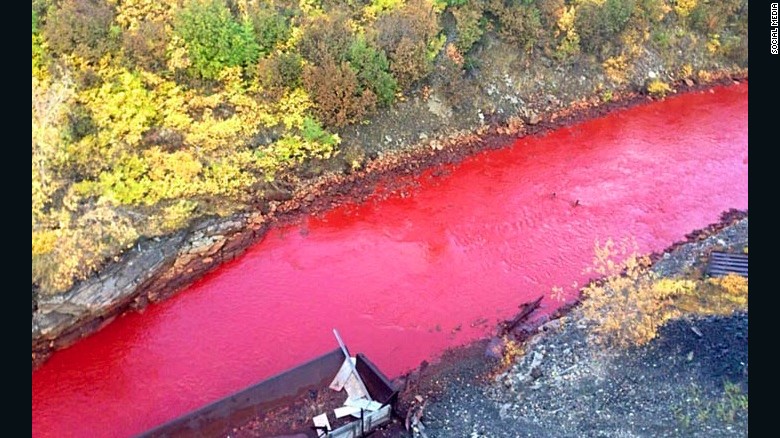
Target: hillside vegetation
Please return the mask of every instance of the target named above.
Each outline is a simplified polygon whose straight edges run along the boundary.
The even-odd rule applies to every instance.
[[[621,85],[633,60],[649,45],[662,53],[691,47],[732,63],[746,64],[747,0],[77,0],[32,0],[32,285],[41,294],[62,293],[135,245],[139,239],[164,235],[187,227],[194,219],[208,215],[225,216],[258,204],[282,180],[292,184],[317,174],[309,170],[314,163],[333,163],[331,170],[347,172],[365,165],[365,155],[340,148],[342,129],[368,123],[378,109],[389,107],[411,90],[426,83],[435,68],[442,68],[463,79],[475,64],[474,51],[489,34],[517,47],[531,62],[540,55],[565,65],[587,59],[598,63],[611,83]],[[659,81],[647,85],[662,94],[666,84]],[[690,65],[685,65],[679,77],[696,75]]]

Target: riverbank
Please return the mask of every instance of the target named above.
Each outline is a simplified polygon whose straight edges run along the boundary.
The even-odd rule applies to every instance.
[[[487,357],[492,342],[488,340],[448,352],[437,364],[425,365],[397,382],[403,387],[396,422],[378,435],[384,437],[410,436],[403,423],[404,415],[423,400],[425,408],[421,419],[427,437],[468,436],[472,437],[615,436],[747,436],[748,406],[748,309],[725,315],[706,315],[688,314],[670,321],[660,328],[658,336],[645,345],[623,349],[595,347],[590,341],[591,329],[579,306],[565,315],[535,328],[534,333],[519,347],[522,352],[509,361]],[[653,270],[663,278],[697,278],[703,276],[709,254],[715,250],[741,253],[748,245],[748,215],[733,211],[725,214],[721,222],[689,234],[688,239],[654,255]]]
[[[512,347],[506,345],[507,326],[495,326],[497,336],[447,351],[441,359],[431,364],[426,363],[394,381],[401,393],[392,423],[381,428],[375,435],[381,437],[425,436],[430,438],[460,436],[480,437],[679,436],[747,436],[748,404],[748,315],[746,307],[718,315],[687,313],[661,326],[656,337],[646,344],[624,348],[606,348],[594,338],[594,324],[579,302],[560,309],[546,322],[538,320],[522,324],[511,333],[514,340]],[[697,280],[706,278],[706,268],[712,251],[743,253],[748,247],[748,219],[746,211],[731,210],[723,213],[719,222],[687,234],[687,238],[649,256],[653,263],[650,269],[660,281]],[[272,436],[293,426],[306,429],[311,416],[322,411],[323,397],[338,397],[335,392],[327,392],[266,413],[263,418],[251,418],[242,426],[237,427],[227,436],[244,438]],[[417,413],[421,424],[408,431],[409,424],[414,425],[413,413]],[[497,351],[496,346],[503,339],[503,352]],[[603,278],[591,284],[604,283]]]
[[[167,237],[140,242],[118,262],[63,295],[39,297],[33,311],[33,368],[39,365],[55,350],[66,346],[98,330],[126,311],[143,309],[148,303],[162,300],[224,263],[235,258],[253,243],[260,241],[269,229],[298,221],[309,215],[324,212],[346,202],[360,202],[381,186],[387,195],[404,190],[402,176],[415,175],[444,164],[457,162],[481,151],[505,147],[512,138],[541,134],[645,102],[651,98],[639,92],[627,92],[618,95],[608,102],[596,97],[557,111],[543,114],[532,120],[512,119],[505,123],[493,121],[476,132],[452,136],[448,139],[430,139],[416,143],[411,147],[384,154],[359,170],[343,174],[330,174],[293,192],[279,193],[279,200],[261,204],[256,212],[235,215],[228,219],[209,219],[189,229]],[[697,84],[681,82],[677,88],[678,92],[700,91],[717,84],[724,85],[747,79],[745,75],[725,73],[720,76],[711,75],[711,82]]]

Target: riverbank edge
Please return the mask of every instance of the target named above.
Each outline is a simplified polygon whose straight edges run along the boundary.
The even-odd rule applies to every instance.
[[[490,385],[493,378],[506,367],[501,364],[501,359],[487,352],[492,350],[491,339],[486,337],[462,346],[445,350],[438,359],[431,362],[423,361],[421,365],[394,379],[393,383],[399,391],[399,397],[396,405],[394,421],[379,432],[378,437],[385,438],[408,435],[402,422],[408,412],[420,404],[420,397],[434,403],[448,391],[450,385],[468,382],[473,386],[486,387]],[[684,239],[673,243],[662,250],[647,254],[653,267],[665,261],[665,257],[679,251],[690,245],[704,245],[703,251],[707,253],[723,249],[718,242],[713,242],[714,238],[727,229],[749,218],[748,210],[731,209],[721,213],[719,220],[703,228],[694,230],[686,234]],[[533,353],[533,347],[523,348],[523,346],[533,344],[536,337],[548,336],[547,328],[560,325],[557,320],[577,313],[582,297],[580,296],[574,301],[566,304],[555,311],[548,317],[539,319],[525,326],[521,332],[526,335],[517,339],[518,345],[527,355]],[[589,284],[603,282],[603,278],[593,279]],[[701,260],[692,263],[702,264]],[[515,359],[510,366],[519,360]]]
[[[224,263],[235,259],[253,244],[260,242],[270,229],[299,222],[308,215],[321,213],[348,202],[361,202],[373,194],[380,182],[386,197],[404,186],[403,177],[414,176],[443,165],[457,163],[476,153],[510,146],[515,139],[531,135],[540,135],[656,99],[641,92],[628,89],[615,95],[606,103],[597,95],[582,99],[563,109],[541,113],[536,117],[524,118],[516,115],[504,121],[490,121],[475,130],[458,133],[444,138],[421,141],[406,148],[389,152],[367,163],[362,169],[348,173],[328,174],[298,188],[289,199],[272,201],[254,211],[236,214],[226,218],[208,218],[170,236],[141,241],[121,258],[64,294],[39,297],[32,319],[32,366],[34,371],[54,352],[98,331],[127,311],[142,310],[150,303],[165,300]],[[710,81],[697,83],[682,81],[673,85],[677,95],[748,80],[747,69],[712,72]]]
[[[506,390],[495,382],[499,376],[506,373],[525,356],[533,357],[538,341],[544,340],[557,327],[561,327],[563,318],[573,318],[570,325],[576,325],[581,296],[559,308],[550,315],[522,324],[510,334],[523,353],[507,363],[503,360],[502,353],[496,350],[494,341],[499,340],[504,329],[501,324],[495,325],[493,334],[457,347],[448,348],[438,357],[423,361],[417,366],[392,380],[395,389],[399,391],[391,422],[379,428],[374,434],[377,438],[418,437],[423,435],[408,432],[405,423],[410,413],[422,413],[422,422],[426,424],[429,436],[453,436],[453,428],[467,433],[472,424],[461,424],[451,406],[443,412],[437,404],[453,404],[468,410],[475,407],[472,400],[460,400],[465,387],[470,397],[485,398],[490,387],[499,392]],[[673,277],[678,273],[676,268],[659,268],[671,261],[692,266],[707,264],[697,256],[716,250],[727,250],[730,244],[718,239],[730,229],[747,228],[748,210],[731,209],[721,213],[718,221],[687,233],[684,238],[658,251],[646,255],[662,277]],[[285,406],[280,413],[274,410],[266,412],[263,417],[250,417],[244,424],[236,426],[228,436],[240,438],[267,436],[287,432],[292,419],[298,424],[307,423],[312,412],[301,405]],[[508,424],[493,424],[490,416],[478,419],[489,432],[474,436],[535,436],[546,436],[546,432],[523,429],[535,425],[521,421],[510,426],[518,428],[510,431],[503,430]],[[579,408],[585,411],[595,409],[590,404]],[[604,278],[596,278],[588,284],[600,283]],[[437,414],[426,416],[432,409],[438,410]],[[565,344],[560,350],[575,347]],[[449,422],[447,431],[440,428]],[[662,404],[670,401],[661,399],[657,403]],[[453,388],[459,392],[453,396]]]

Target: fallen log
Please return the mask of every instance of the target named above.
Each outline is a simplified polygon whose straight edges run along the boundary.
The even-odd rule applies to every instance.
[[[524,303],[519,306],[521,310],[517,315],[510,320],[506,320],[500,324],[499,336],[504,336],[511,332],[515,327],[526,319],[540,306],[543,296],[539,296],[536,300]]]

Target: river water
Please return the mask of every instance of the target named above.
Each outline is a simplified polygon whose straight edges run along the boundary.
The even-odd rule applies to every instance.
[[[123,316],[98,333],[54,355],[32,374],[32,424],[34,437],[104,437],[131,436],[337,347],[331,328],[337,328],[352,352],[363,352],[391,378],[436,357],[446,349],[491,335],[497,321],[513,316],[519,304],[544,294],[543,311],[548,313],[575,296],[574,284],[586,283],[596,241],[634,237],[642,253],[659,250],[718,219],[722,210],[748,208],[747,83],[675,97],[625,110],[537,138],[523,138],[504,149],[482,153],[445,169],[444,175],[423,174],[408,191],[340,207],[320,217],[311,217],[298,225],[274,230],[237,260],[232,261],[169,300]]]

